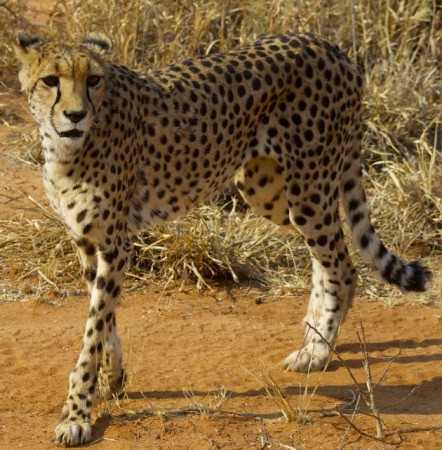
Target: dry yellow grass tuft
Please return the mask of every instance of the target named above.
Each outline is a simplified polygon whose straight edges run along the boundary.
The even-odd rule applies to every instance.
[[[364,164],[374,223],[387,244],[409,260],[430,254],[436,262],[442,251],[442,137],[441,114],[442,84],[440,65],[442,44],[441,8],[436,0],[342,1],[337,2],[273,0],[183,0],[179,2],[106,0],[49,2],[48,22],[41,26],[27,20],[28,1],[12,0],[0,4],[0,67],[5,91],[17,94],[18,86],[12,63],[12,43],[16,29],[21,28],[47,36],[77,38],[91,30],[104,31],[114,40],[114,60],[143,71],[149,71],[184,57],[222,51],[266,33],[295,31],[320,33],[341,46],[364,68],[367,87]],[[300,239],[247,212],[207,204],[176,223],[152,230],[136,239],[136,250],[130,278],[138,280],[182,281],[193,280],[201,287],[220,276],[235,280],[252,280],[275,290],[306,289],[306,253]],[[1,261],[10,267],[11,280],[27,280],[37,291],[58,289],[58,280],[62,277],[63,283],[77,279],[78,265],[73,256],[73,249],[60,223],[47,215],[42,219],[30,222],[19,219],[0,223]],[[15,134],[7,139],[17,158],[29,164],[41,164],[37,133]],[[0,118],[9,126],[16,120],[0,107]],[[297,283],[294,276],[302,274]]]
[[[297,234],[280,231],[276,225],[250,212],[238,213],[234,201],[232,206],[221,208],[214,205],[207,205],[196,209],[179,221],[154,229],[138,237],[135,242],[136,254],[134,267],[140,275],[152,270],[164,281],[180,280],[184,282],[189,279],[196,279],[198,287],[207,286],[207,280],[225,278],[237,281],[252,281],[264,288],[272,288],[284,292],[296,284],[305,288],[305,277],[302,277],[303,270],[308,264],[306,251],[297,256],[292,253],[302,242]],[[295,284],[295,274],[299,279]]]

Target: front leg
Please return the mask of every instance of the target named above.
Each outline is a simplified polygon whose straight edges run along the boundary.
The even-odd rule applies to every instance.
[[[99,392],[100,397],[108,399],[112,398],[112,395],[117,392],[122,385],[124,380],[124,376],[122,368],[122,355],[120,345],[120,340],[117,331],[115,314],[111,323],[107,325],[107,332],[106,341],[101,364],[99,370],[98,380]],[[89,294],[91,294],[97,274],[97,253],[96,246],[85,238],[81,238],[76,240],[78,254],[81,262],[83,277],[87,285]],[[128,240],[128,250],[131,251],[131,244]]]
[[[96,246],[86,239],[85,238],[81,238],[76,240],[77,250],[81,264],[82,268],[82,274],[87,286],[89,294],[91,294],[93,287],[97,274],[97,251]]]
[[[130,246],[124,238],[116,237],[114,246],[97,252],[97,270],[96,277],[92,285],[90,307],[83,338],[83,345],[76,365],[69,377],[69,392],[67,400],[63,408],[61,421],[55,429],[54,438],[55,442],[70,446],[81,444],[90,440],[92,430],[90,422],[93,402],[98,390],[97,382],[99,377],[99,372],[104,358],[105,367],[100,378],[107,377],[107,384],[111,386],[121,375],[121,355],[118,336],[116,332],[115,309],[123,281],[125,269],[127,265],[130,253]],[[119,373],[113,373],[115,369]]]

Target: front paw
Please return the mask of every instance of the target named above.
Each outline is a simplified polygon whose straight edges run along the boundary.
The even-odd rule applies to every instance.
[[[83,444],[91,440],[92,428],[91,424],[87,421],[79,418],[75,420],[66,419],[61,421],[57,426],[54,432],[54,439],[55,443],[64,445],[65,446],[74,446],[78,445]]]
[[[285,370],[290,371],[308,372],[313,371],[321,371],[327,364],[330,357],[329,347],[322,343],[313,343],[311,342],[303,348],[292,353],[283,361],[283,366]]]

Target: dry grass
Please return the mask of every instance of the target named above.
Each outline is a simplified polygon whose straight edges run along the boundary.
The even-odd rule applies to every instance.
[[[16,288],[11,292],[8,288],[9,297],[5,300],[15,300],[24,294],[28,297],[43,298],[51,298],[65,295],[66,291],[78,287],[79,264],[75,255],[74,245],[66,234],[63,223],[49,216],[42,219],[26,220],[19,217],[11,220],[0,220],[0,246],[2,266],[10,268],[2,274],[3,282],[8,282]]]
[[[298,289],[306,290],[309,282],[308,259],[306,250],[294,256],[293,251],[303,243],[297,234],[279,231],[276,225],[251,213],[238,213],[234,204],[224,209],[211,204],[196,209],[182,219],[150,230],[135,238],[135,250],[132,265],[128,274],[128,282],[158,282],[166,286],[170,281],[175,289],[179,283],[196,282],[197,288],[208,287],[214,280],[229,279],[256,284],[261,288],[282,294]],[[12,269],[4,276],[11,282],[35,280],[30,284],[23,287],[25,295],[40,298],[49,293],[67,295],[69,290],[76,289],[82,286],[76,283],[80,269],[73,244],[65,231],[62,223],[46,209],[42,210],[45,217],[41,219],[27,220],[17,219],[0,222],[0,248],[4,264]]]
[[[296,234],[280,232],[277,226],[255,215],[249,211],[245,213],[238,213],[234,202],[232,208],[220,208],[215,205],[209,205],[198,208],[179,221],[151,230],[146,234],[139,236],[135,242],[136,253],[134,269],[141,273],[147,274],[151,269],[165,281],[196,279],[198,288],[207,285],[206,281],[220,278],[256,282],[262,287],[276,287],[282,292],[294,283],[294,274],[303,275],[303,270],[308,264],[307,258],[298,258],[292,253],[302,242]]]
[[[47,19],[32,24],[34,14],[25,0],[11,0],[0,4],[0,71],[3,91],[17,96],[18,85],[12,65],[12,43],[16,29],[21,28],[44,35],[76,38],[91,30],[104,30],[114,39],[114,59],[142,71],[149,71],[178,59],[198,54],[222,51],[267,32],[308,31],[322,34],[338,44],[364,68],[367,87],[364,165],[375,225],[390,247],[410,259],[431,254],[436,262],[442,251],[442,138],[441,113],[442,86],[441,73],[441,11],[436,0],[344,1],[235,0],[166,2],[158,0],[66,1],[48,2]],[[132,280],[191,281],[202,287],[221,276],[236,280],[254,280],[264,287],[282,291],[307,288],[306,254],[299,239],[246,212],[206,205],[180,221],[149,232],[136,240],[136,257],[130,275]],[[0,223],[1,262],[9,268],[5,278],[11,282],[27,280],[37,295],[71,285],[77,278],[78,266],[72,255],[74,250],[59,222],[47,213],[42,220],[29,221],[21,219]],[[12,133],[7,140],[16,157],[29,164],[42,164],[38,136],[34,133]],[[0,118],[5,125],[12,126],[19,120],[4,107],[0,111]],[[301,275],[300,281],[296,282],[295,275]]]

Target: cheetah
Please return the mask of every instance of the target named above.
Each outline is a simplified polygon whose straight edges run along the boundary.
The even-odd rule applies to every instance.
[[[258,213],[281,226],[296,229],[303,237],[312,257],[312,289],[305,321],[315,328],[307,327],[302,348],[291,353],[283,362],[286,369],[299,371],[322,370],[330,357],[330,347],[336,344],[338,329],[351,305],[358,278],[344,240],[338,206],[341,199],[353,238],[363,257],[372,263],[384,280],[408,291],[424,291],[431,272],[418,262],[404,263],[386,248],[372,226],[361,177],[361,101],[363,82],[361,72],[338,47],[317,36],[296,34],[263,36],[232,51],[188,59],[143,76],[110,60],[111,40],[101,33],[90,33],[79,43],[48,41],[19,32],[14,50],[21,65],[19,77],[41,135],[45,161],[43,169],[44,186],[51,205],[64,221],[78,248],[84,278],[90,293],[90,307],[78,360],[69,378],[69,394],[53,436],[56,442],[71,447],[91,440],[91,412],[96,395],[109,397],[123,381],[122,356],[117,330],[115,310],[132,250],[131,236],[144,228],[183,216],[192,207],[210,199],[233,180],[247,203]]]

